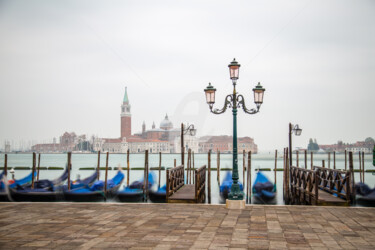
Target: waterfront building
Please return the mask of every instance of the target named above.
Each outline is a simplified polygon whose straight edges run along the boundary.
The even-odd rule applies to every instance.
[[[70,133],[66,132],[61,136],[60,137],[60,142],[56,144],[56,140],[54,137],[53,143],[47,143],[32,145],[31,150],[35,152],[46,153],[55,153],[72,151],[79,150],[80,147],[82,147],[82,144],[91,144],[86,140],[86,136],[84,135],[77,136],[74,132]],[[90,145],[86,147],[90,148]]]
[[[60,143],[38,144],[32,146],[32,151],[39,152],[65,152],[72,151],[87,152],[96,151],[94,152],[125,153],[129,150],[130,153],[141,153],[147,150],[151,153],[181,153],[181,128],[175,128],[167,113],[160,123],[159,128],[156,127],[155,122],[152,123],[151,129],[147,130],[146,122],[144,121],[141,128],[141,132],[132,135],[132,121],[131,106],[128,95],[127,88],[125,88],[124,96],[122,100],[120,116],[120,137],[116,138],[104,138],[94,137],[88,142],[85,136],[77,136],[74,132],[70,133],[66,132],[60,137]],[[207,153],[210,150],[215,151],[219,150],[222,152],[232,152],[232,136],[207,136],[199,138],[188,134],[184,136],[184,141],[185,153],[190,149],[195,152]],[[257,146],[252,138],[248,137],[240,137],[238,140],[238,148],[239,152],[244,150],[247,152],[251,150],[253,153],[257,153]]]
[[[342,153],[346,151],[350,151],[354,153],[358,152],[371,153],[373,149],[375,142],[374,138],[369,137],[362,141],[358,141],[354,143],[343,143],[342,141],[338,141],[336,144],[326,145],[319,145],[319,149],[325,150],[323,151],[326,152],[331,152],[336,151],[334,152]]]
[[[206,153],[210,150],[214,152],[218,151],[225,153],[232,153],[233,149],[233,137],[231,136],[221,135],[223,136],[211,136],[201,137],[201,141],[199,144],[199,152],[202,153]],[[243,150],[247,151],[245,152],[252,151],[252,153],[256,154],[258,150],[257,146],[254,142],[254,139],[249,137],[238,137],[237,146],[238,144],[238,151],[240,154]]]
[[[147,150],[151,153],[173,153],[174,151],[175,138],[180,135],[180,129],[174,128],[172,123],[169,119],[167,113],[161,122],[159,128],[156,128],[154,121],[150,130],[146,130],[146,122],[144,121],[142,125],[142,132],[132,135],[131,118],[131,107],[128,96],[127,89],[126,87],[121,109],[121,132],[119,138],[95,138],[93,144],[93,150],[98,151],[114,153],[126,153],[129,148],[129,153],[141,153]]]
[[[120,113],[121,121],[121,138],[127,137],[127,138],[131,136],[131,107],[128,96],[127,91],[127,87],[125,87],[125,92],[122,105],[121,106],[121,115]]]
[[[184,135],[184,142],[185,152],[187,153],[190,148],[192,151],[197,153],[201,151],[199,151],[199,146],[200,140],[195,136],[189,135],[191,134],[188,134]],[[181,153],[181,136],[177,136],[179,137],[175,137],[174,142],[174,147],[173,152],[176,153]]]

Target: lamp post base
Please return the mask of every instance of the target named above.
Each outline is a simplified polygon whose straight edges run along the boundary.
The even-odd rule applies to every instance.
[[[245,200],[231,200],[227,199],[226,202],[226,208],[229,209],[245,209]]]

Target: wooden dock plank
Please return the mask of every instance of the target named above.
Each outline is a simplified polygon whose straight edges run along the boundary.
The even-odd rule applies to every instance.
[[[194,202],[195,200],[195,185],[191,184],[186,184],[180,188],[176,193],[172,194],[169,198],[169,202],[174,202],[183,201],[190,202],[188,201]]]
[[[329,193],[323,190],[319,189],[318,192],[319,192],[318,197],[318,203],[322,205],[341,205],[346,206],[344,205],[349,205],[349,203],[347,201],[337,197],[332,194]]]

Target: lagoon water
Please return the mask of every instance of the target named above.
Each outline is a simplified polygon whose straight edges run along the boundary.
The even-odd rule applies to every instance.
[[[71,179],[75,180],[78,173],[82,179],[92,174],[93,170],[78,170],[80,168],[97,166],[97,154],[72,154],[72,164]],[[256,176],[256,169],[261,168],[267,168],[274,169],[275,165],[275,161],[274,152],[253,154],[251,162],[251,178],[253,183]],[[59,167],[64,167],[67,162],[67,154],[41,154],[40,167],[48,167],[52,166]],[[22,154],[8,154],[8,171],[13,167],[24,166],[32,167],[32,154],[20,153]],[[108,164],[113,169],[108,171],[108,178],[113,177],[117,170],[112,170],[119,165],[125,168],[127,166],[126,159],[126,154],[110,154]],[[219,187],[217,183],[217,170],[211,171],[211,188],[212,204],[222,203],[219,194]],[[178,166],[181,162],[181,158],[180,154],[162,154],[162,166],[167,168],[173,167],[175,158]],[[130,168],[144,167],[145,154],[130,154]],[[276,204],[284,204],[282,196],[282,189],[283,171],[278,171],[276,176],[277,190],[278,191]],[[57,177],[62,174],[63,170],[40,170],[40,179],[52,179]],[[232,168],[232,154],[220,154],[220,168]],[[209,164],[207,154],[195,154],[194,161],[195,167]],[[314,166],[322,166],[322,160],[325,160],[325,166],[328,167],[328,154],[314,154]],[[336,169],[345,169],[345,156],[342,154],[336,154]],[[130,183],[143,177],[143,170],[130,170]],[[159,154],[149,154],[149,167],[158,167],[159,163]],[[371,173],[365,173],[365,183],[373,188],[375,184],[375,176]],[[243,156],[241,152],[238,156],[239,175],[241,183],[243,176]],[[372,155],[365,155],[365,170],[375,168],[372,164]],[[30,173],[30,170],[15,170],[15,178],[18,179],[23,177]],[[217,156],[214,152],[211,156],[211,168],[217,168]],[[358,170],[359,164],[358,153],[353,155],[354,168]],[[265,171],[266,176],[274,183],[274,171]],[[99,166],[104,167],[106,162],[106,154],[102,153]],[[166,171],[161,171],[161,185],[165,184]],[[304,168],[304,155],[299,155],[299,166]],[[277,168],[283,168],[283,159],[279,157],[277,160]],[[308,153],[307,160],[307,169],[311,167],[310,156]],[[227,171],[220,170],[220,179],[223,179]],[[4,162],[4,154],[0,154],[0,167]],[[100,171],[100,178],[104,180],[105,175],[105,171]],[[358,182],[359,178],[359,173],[355,173],[355,181]],[[331,168],[333,168],[333,157],[331,153]],[[293,156],[295,166],[297,156]],[[159,171],[154,171],[157,177]],[[187,161],[187,154],[185,157],[185,164]],[[126,184],[126,177],[123,183]],[[12,176],[8,173],[9,178]],[[247,158],[245,162],[247,166]]]

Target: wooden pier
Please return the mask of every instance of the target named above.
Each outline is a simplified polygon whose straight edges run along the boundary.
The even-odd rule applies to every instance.
[[[195,176],[194,181],[195,179],[195,184],[185,184],[184,166],[183,165],[167,170],[167,174],[166,181],[167,182],[166,189],[166,199],[168,203],[205,203],[206,175],[206,167],[205,165],[194,171]]]
[[[348,206],[352,204],[355,199],[353,161],[352,154],[350,151],[349,156],[349,170],[337,170],[335,164],[333,169],[325,167],[324,160],[322,162],[322,167],[316,166],[312,166],[311,169],[301,168],[297,166],[289,166],[289,162],[287,159],[284,163],[284,199],[286,204],[320,205],[327,206]],[[287,149],[284,157],[288,158]]]
[[[350,186],[351,176],[350,171],[343,171],[314,166],[314,170],[310,170],[293,166],[290,169],[290,179],[289,202],[291,204],[305,204],[320,205],[349,206],[351,202],[351,191]]]

